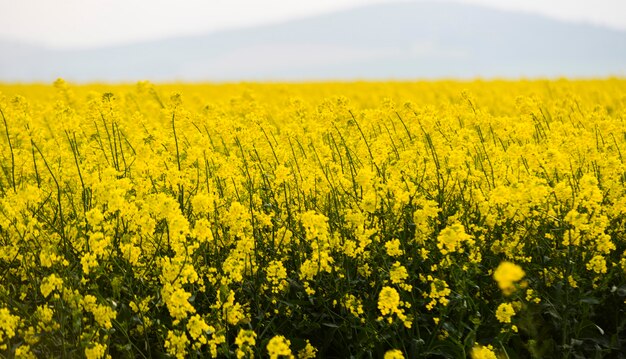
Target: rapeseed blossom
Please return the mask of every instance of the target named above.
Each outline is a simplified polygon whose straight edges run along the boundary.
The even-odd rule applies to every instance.
[[[497,357],[491,345],[485,346],[477,345],[472,348],[471,353],[471,358],[474,359],[497,359]]]
[[[251,358],[255,355],[253,349],[256,343],[256,333],[250,330],[241,329],[238,334],[235,340],[235,344],[237,345],[237,350],[236,354],[238,359],[243,358],[247,356]]]
[[[496,311],[496,316],[498,320],[502,323],[511,323],[511,318],[516,314],[515,309],[514,309],[512,304],[508,303],[503,303],[498,306],[498,307]]]
[[[438,242],[437,246],[443,255],[454,252],[462,251],[462,245],[464,242],[473,243],[471,236],[465,233],[465,229],[463,225],[459,223],[454,223],[453,225],[449,226],[442,230],[438,236]]]
[[[384,353],[384,359],[403,359],[405,358],[401,351],[397,349],[393,349],[388,351]]]
[[[169,331],[164,346],[168,353],[178,359],[182,359],[186,357],[187,353],[187,348],[189,341],[188,337],[184,332],[177,334],[173,331]]]
[[[85,357],[88,359],[100,359],[104,357],[105,357],[106,349],[106,345],[103,345],[99,343],[96,343],[91,346],[86,348],[85,351]]]
[[[305,340],[305,347],[298,351],[297,356],[298,359],[312,359],[317,357],[317,353],[318,351],[315,347],[310,344],[309,340]]]
[[[20,320],[19,316],[12,315],[7,308],[0,308],[0,349],[4,350],[8,349],[5,340],[13,338],[16,334]]]
[[[362,356],[421,357],[426,353],[494,359],[505,351],[538,356],[564,352],[561,344],[587,341],[594,345],[570,345],[565,352],[572,357],[618,356],[625,319],[615,315],[626,298],[622,286],[626,269],[624,230],[626,223],[625,151],[626,81],[619,79],[596,80],[468,81],[290,84],[196,84],[76,85],[60,80],[53,85],[0,85],[0,351],[6,356],[23,358],[82,355],[95,358],[160,356],[183,357],[339,357]],[[597,323],[603,328],[577,333],[579,323]]]
[[[294,358],[290,348],[290,341],[280,334],[271,338],[266,347],[268,354],[271,359],[286,358],[284,357],[290,358]]]
[[[62,289],[63,283],[63,279],[58,277],[56,274],[52,273],[51,275],[43,279],[42,284],[41,282],[40,288],[41,292],[44,297],[48,297],[53,291]]]
[[[516,289],[515,284],[521,280],[525,276],[525,272],[523,270],[520,266],[510,262],[505,261],[501,263],[496,269],[493,274],[493,278],[498,284],[499,288],[503,291],[505,295],[511,294]]]
[[[408,318],[404,311],[403,307],[410,307],[410,305],[400,300],[400,295],[394,288],[388,287],[384,287],[380,292],[378,298],[378,308],[382,315],[381,319],[385,318],[390,323],[392,323],[394,314],[395,314],[405,327],[410,328],[412,324],[410,318]]]

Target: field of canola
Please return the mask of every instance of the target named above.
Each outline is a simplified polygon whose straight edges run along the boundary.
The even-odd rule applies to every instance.
[[[72,85],[60,80],[50,85],[0,85],[0,358],[62,357],[113,358],[209,357],[334,358],[625,358],[626,346],[626,79],[537,81],[195,85]]]

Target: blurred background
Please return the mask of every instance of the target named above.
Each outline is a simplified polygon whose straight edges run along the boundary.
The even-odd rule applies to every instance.
[[[50,82],[58,77],[77,82],[131,82],[147,79],[157,82],[186,81],[201,82],[278,81],[457,79],[591,77],[626,76],[626,0],[461,0],[453,1],[297,0],[63,0],[0,0],[0,82]]]

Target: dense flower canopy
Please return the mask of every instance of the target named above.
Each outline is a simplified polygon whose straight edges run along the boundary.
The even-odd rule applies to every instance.
[[[0,85],[0,354],[10,357],[210,357],[474,357],[614,357],[625,351],[626,245],[626,81],[616,80],[556,81],[177,85],[71,85],[59,79],[54,85]]]

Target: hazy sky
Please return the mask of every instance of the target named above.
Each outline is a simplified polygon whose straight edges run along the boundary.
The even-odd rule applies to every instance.
[[[276,22],[373,3],[398,2],[395,0],[106,0],[0,0],[0,39],[18,40],[55,47],[93,47],[188,34],[193,34],[222,29]],[[583,21],[626,30],[626,0],[456,0],[457,2],[480,4],[506,9],[532,12],[572,21]]]

